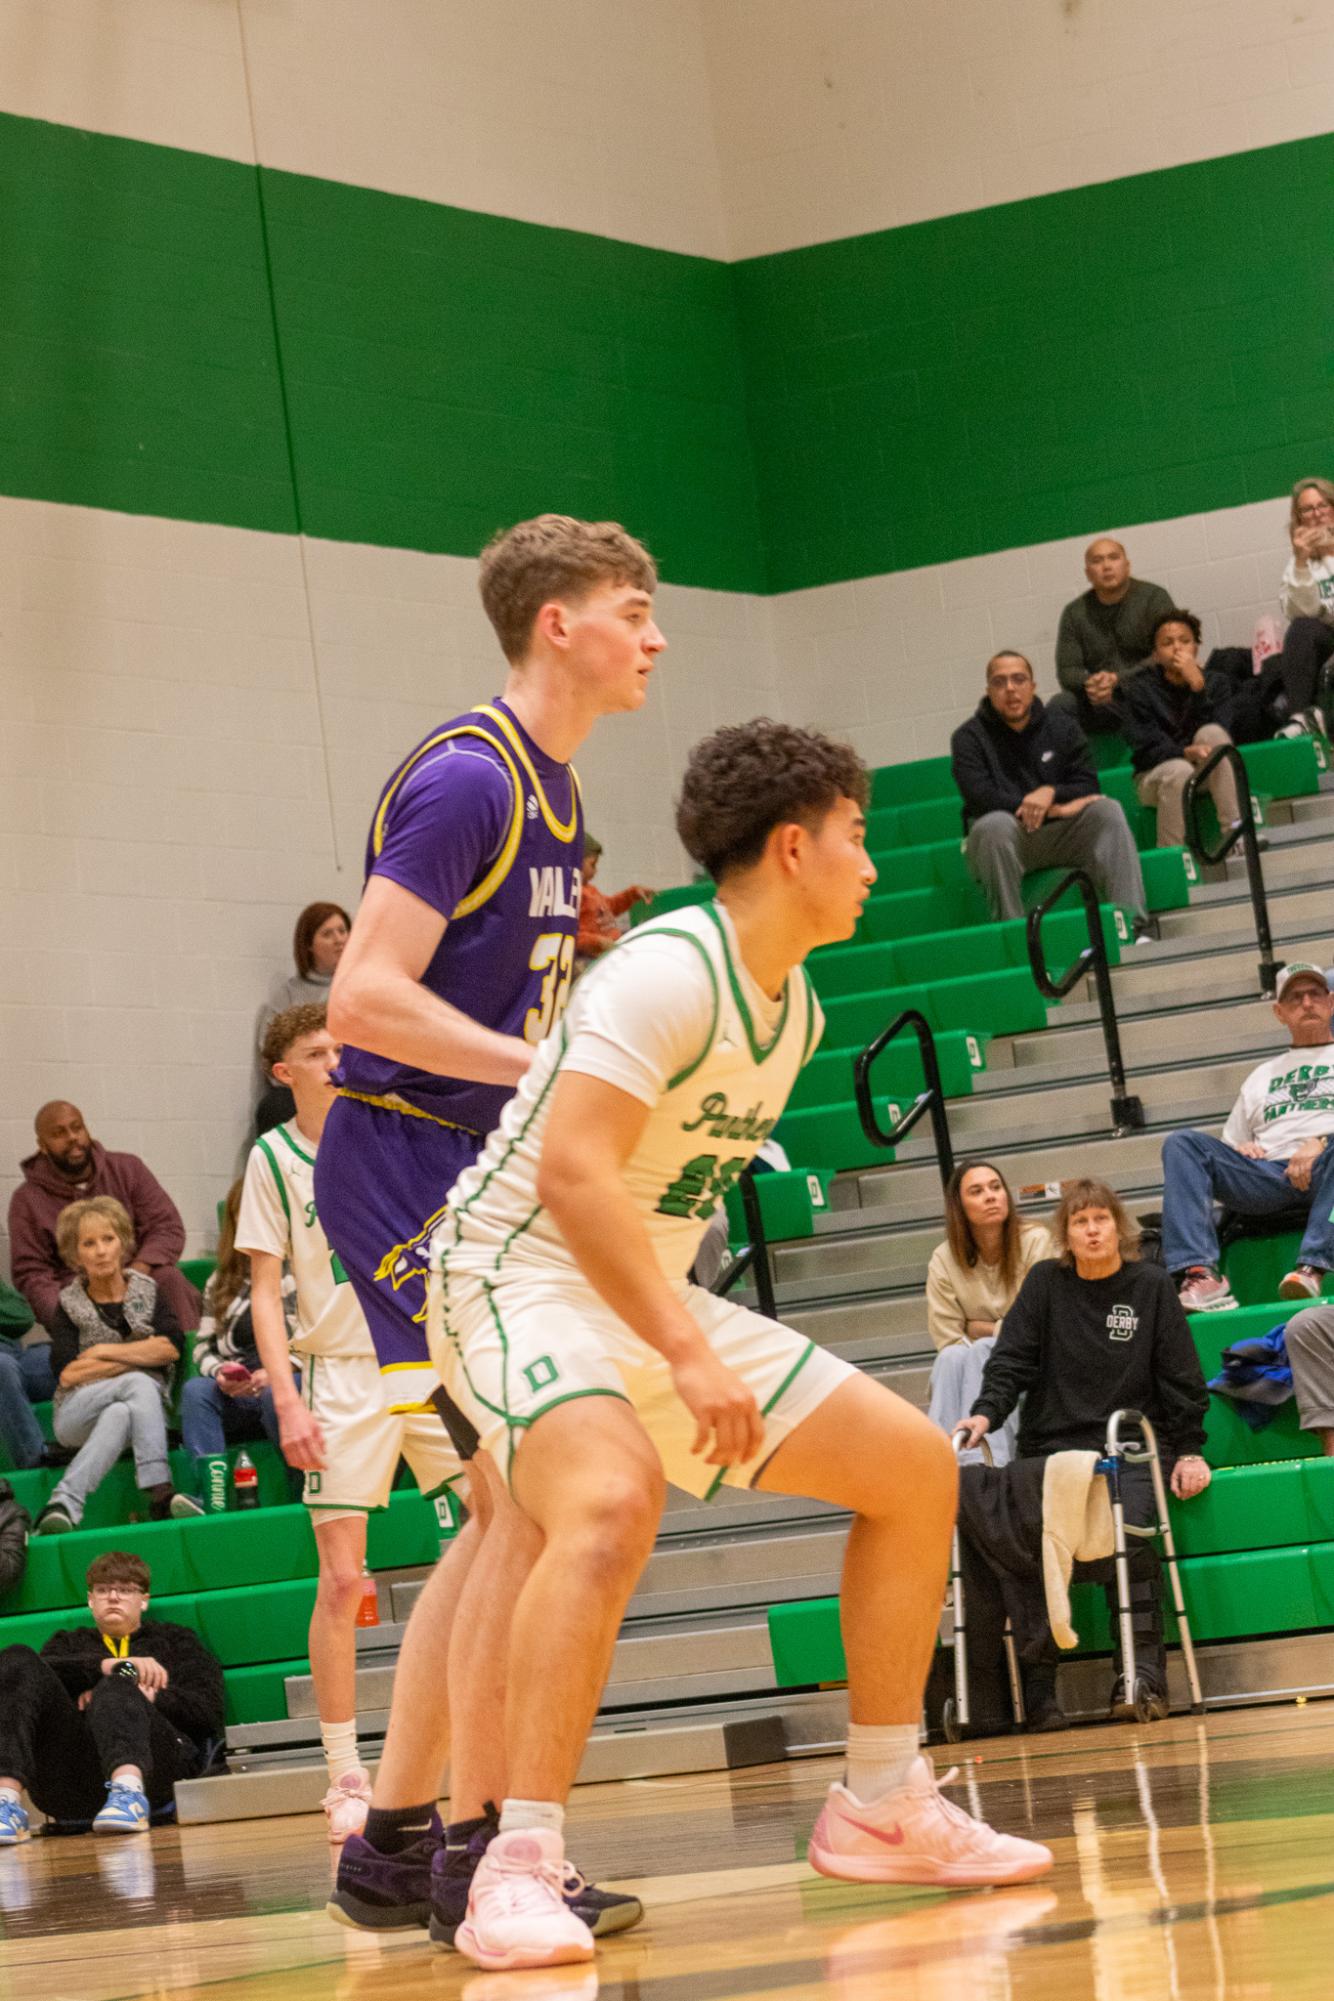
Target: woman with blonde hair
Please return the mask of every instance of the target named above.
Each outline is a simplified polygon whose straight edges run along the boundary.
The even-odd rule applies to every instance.
[[[956,1428],[971,1447],[1005,1423],[1022,1398],[1016,1462],[1004,1469],[1005,1492],[977,1483],[988,1468],[968,1467],[961,1499],[961,1549],[968,1547],[970,1643],[979,1609],[990,1600],[993,1615],[1003,1596],[988,1549],[1015,1548],[1021,1508],[1036,1506],[1035,1563],[1042,1531],[1042,1464],[1050,1455],[1070,1451],[1101,1453],[1111,1413],[1126,1407],[1145,1413],[1154,1424],[1170,1491],[1183,1501],[1204,1490],[1212,1475],[1201,1454],[1208,1394],[1188,1323],[1167,1270],[1138,1259],[1139,1229],[1117,1194],[1099,1179],[1082,1178],[1067,1182],[1050,1227],[1056,1255],[1030,1272],[1004,1322],[969,1417]],[[1166,1682],[1157,1555],[1150,1542],[1134,1541],[1131,1568],[1138,1676],[1154,1685],[1166,1714]],[[1025,1704],[1036,1727],[1055,1727],[1063,1720],[1055,1701],[1055,1655],[1048,1628],[1020,1650],[1025,1662]],[[1121,1479],[1127,1525],[1143,1527],[1156,1519],[1148,1466],[1126,1465]],[[1126,1693],[1119,1673],[1119,1640],[1113,1713],[1126,1707]],[[1004,1532],[991,1541],[999,1498],[1005,1511]],[[1004,1609],[995,1631],[997,1657]]]
[[[1326,734],[1326,717],[1321,699],[1325,666],[1334,650],[1334,482],[1317,475],[1296,480],[1291,493],[1289,528],[1291,552],[1280,586],[1280,610],[1289,623],[1279,663],[1294,726],[1313,734]]]
[[[79,1526],[87,1499],[129,1444],[133,1450],[137,1481],[149,1500],[152,1520],[200,1514],[199,1503],[173,1489],[168,1456],[165,1412],[184,1339],[174,1313],[152,1277],[126,1266],[135,1246],[134,1226],[126,1209],[115,1197],[96,1196],[68,1205],[57,1219],[56,1238],[61,1257],[77,1275],[62,1291],[51,1327],[51,1365],[57,1380],[52,1427],[60,1444],[79,1448],[34,1525],[38,1534],[64,1533]]]
[[[1020,1218],[1004,1175],[989,1161],[973,1161],[957,1165],[945,1189],[945,1240],[932,1251],[926,1282],[927,1329],[939,1353],[931,1375],[929,1416],[948,1432],[970,1411],[1003,1318],[1033,1265],[1054,1254],[1045,1224]],[[1013,1457],[1015,1424],[1012,1420],[991,1443],[996,1464]]]

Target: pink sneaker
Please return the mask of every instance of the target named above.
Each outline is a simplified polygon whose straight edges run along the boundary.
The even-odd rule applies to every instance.
[[[340,1845],[351,1835],[361,1835],[364,1829],[371,1802],[372,1784],[369,1773],[359,1766],[330,1786],[323,1799],[322,1806],[328,1820],[328,1837],[331,1844]]]
[[[1187,1271],[1179,1291],[1180,1304],[1186,1313],[1234,1310],[1238,1304],[1227,1281],[1209,1267],[1195,1266]]]
[[[814,1869],[827,1876],[858,1882],[907,1883],[947,1888],[1022,1883],[1046,1873],[1055,1864],[1051,1851],[1041,1844],[1000,1834],[943,1798],[929,1760],[917,1757],[903,1786],[870,1805],[863,1805],[842,1784],[833,1783],[812,1835],[807,1857]]]
[[[594,1953],[594,1937],[587,1925],[570,1910],[564,1899],[566,1868],[562,1836],[541,1828],[500,1833],[490,1841],[473,1877],[465,1917],[455,1935],[455,1948],[486,1970],[499,1971],[591,1960]]]

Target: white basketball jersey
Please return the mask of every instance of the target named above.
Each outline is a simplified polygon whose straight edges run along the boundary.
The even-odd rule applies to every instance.
[[[707,1223],[728,1188],[774,1130],[799,1071],[818,1041],[823,1019],[804,968],[793,971],[777,1001],[763,994],[741,960],[730,917],[720,904],[712,903],[672,912],[633,931],[582,976],[560,1029],[541,1045],[530,1070],[476,1163],[459,1178],[432,1242],[432,1266],[501,1278],[516,1269],[579,1270],[537,1192],[538,1169],[555,1081],[571,1070],[601,1078],[649,1106],[647,1125],[622,1173],[669,1279],[685,1279]]]
[[[238,1250],[267,1252],[287,1261],[296,1284],[299,1333],[291,1344],[295,1353],[323,1357],[371,1355],[375,1352],[365,1317],[340,1261],[331,1250],[316,1212],[314,1196],[314,1149],[292,1120],[263,1135],[254,1145],[247,1162],[236,1235]]]

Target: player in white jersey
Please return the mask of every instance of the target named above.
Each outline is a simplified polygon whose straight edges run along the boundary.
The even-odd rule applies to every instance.
[[[853,1513],[842,1584],[842,1627],[851,1689],[847,1784],[833,1786],[810,1843],[814,1867],[849,1880],[957,1887],[1028,1880],[1052,1867],[1046,1847],[998,1834],[943,1800],[917,1742],[923,1692],[939,1621],[956,1495],[954,1459],[946,1437],[893,1393],[788,1328],[689,1286],[685,1277],[712,1210],[770,1132],[822,1023],[802,962],[815,947],[851,937],[876,874],[864,848],[866,773],[852,751],[811,733],[765,721],[721,731],[692,754],[677,815],[683,845],[719,884],[716,903],[646,924],[584,975],[557,1037],[542,1048],[474,1169],[461,1176],[433,1245],[432,1357],[545,1540],[512,1618],[506,1735],[511,1795],[474,1882],[457,1946],[488,1969],[590,1957],[593,1937],[560,1898],[563,1809],[596,1710],[622,1614],[654,1542],[666,1479],[701,1497],[723,1481],[822,1500]]]
[[[251,1257],[253,1320],[256,1344],[273,1393],[285,1457],[305,1473],[305,1501],[311,1512],[319,1560],[319,1578],[309,1637],[311,1668],[330,1783],[324,1803],[332,1842],[362,1829],[370,1803],[370,1782],[355,1741],[356,1618],[363,1588],[368,1512],[386,1507],[400,1457],[407,1459],[423,1495],[436,1497],[442,1521],[452,1518],[451,1490],[465,1478],[457,1455],[434,1412],[392,1414],[383,1405],[378,1364],[365,1316],[320,1226],[314,1203],[314,1159],[334,1091],[330,1079],[342,1052],[326,1027],[324,1007],[305,1003],[278,1014],[265,1033],[264,1056],[274,1076],[294,1093],[295,1118],[259,1138],[248,1159],[237,1224],[236,1246]],[[280,1294],[284,1264],[295,1279],[299,1331],[289,1350]]]

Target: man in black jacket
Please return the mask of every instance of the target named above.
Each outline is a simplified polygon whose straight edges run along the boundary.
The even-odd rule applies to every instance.
[[[969,866],[984,891],[994,918],[1009,919],[1023,915],[1022,878],[1028,872],[1048,866],[1081,867],[1089,873],[1101,900],[1119,905],[1130,913],[1137,943],[1151,936],[1138,853],[1121,805],[1101,794],[1082,731],[1072,718],[1038,700],[1031,664],[1023,655],[1008,649],[994,656],[987,665],[987,691],[974,715],[954,732],[951,742],[953,776],[962,797]]]
[[[1184,793],[1193,774],[1219,746],[1230,742],[1234,686],[1225,671],[1201,664],[1198,651],[1202,630],[1200,621],[1189,611],[1172,609],[1156,621],[1151,660],[1127,687],[1122,706],[1122,731],[1131,747],[1138,798],[1156,809],[1156,845],[1181,845],[1185,840]],[[1239,815],[1236,785],[1230,766],[1224,762],[1211,775],[1207,783],[1223,829],[1235,824]]]
[[[40,1653],[16,1644],[0,1651],[0,1847],[29,1839],[28,1816],[20,1797],[25,1787],[40,1810],[58,1819],[91,1819],[94,1833],[146,1833],[151,1810],[171,1799],[175,1782],[200,1770],[206,1743],[224,1727],[222,1668],[194,1633],[179,1625],[144,1619],[151,1584],[147,1565],[131,1552],[109,1552],[93,1560],[86,1577],[93,1624],[52,1633]]]

